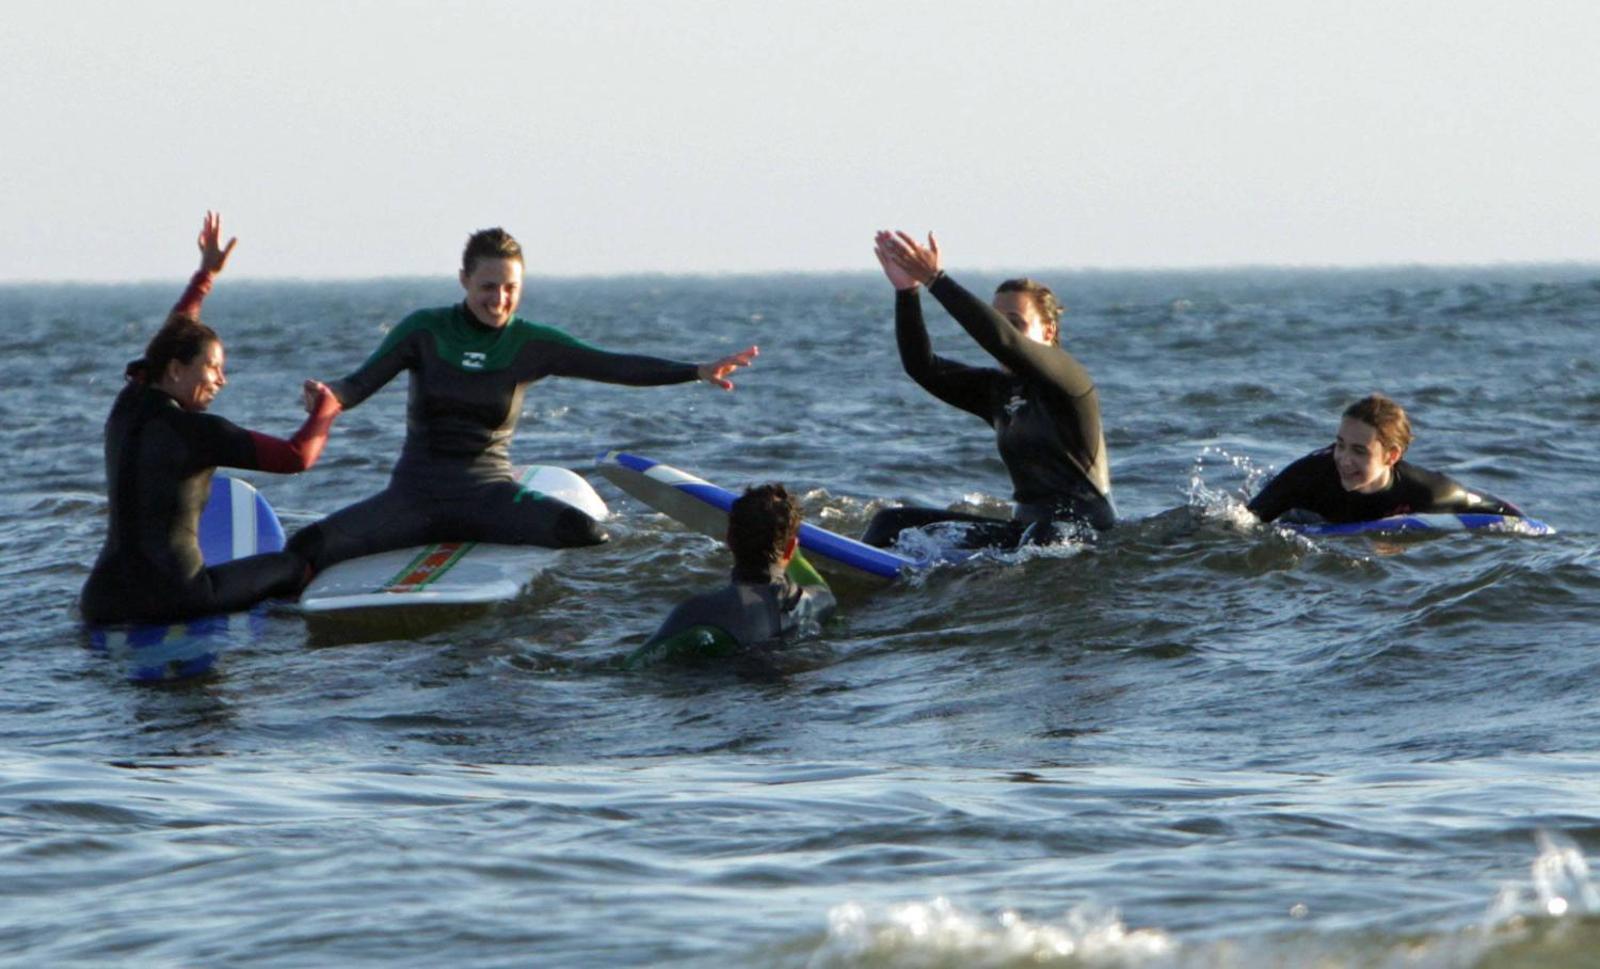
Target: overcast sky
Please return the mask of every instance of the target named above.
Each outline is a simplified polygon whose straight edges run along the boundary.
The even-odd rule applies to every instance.
[[[0,37],[0,281],[173,279],[190,271],[202,212],[216,207],[242,243],[229,272],[237,277],[354,277],[452,274],[467,232],[498,223],[519,236],[534,274],[873,269],[869,239],[874,228],[937,229],[950,266],[993,268],[1600,261],[1600,5],[1592,2],[1335,0],[790,2],[683,0],[520,2],[73,2],[8,4]]]

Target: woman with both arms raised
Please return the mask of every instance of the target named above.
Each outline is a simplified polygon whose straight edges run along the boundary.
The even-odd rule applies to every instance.
[[[528,384],[548,376],[568,376],[619,384],[650,386],[705,381],[731,391],[728,375],[758,354],[754,346],[709,363],[695,364],[639,355],[611,353],[590,347],[557,329],[515,316],[522,293],[524,264],[520,244],[500,227],[473,233],[464,250],[459,279],[466,296],[460,304],[414,312],[399,323],[355,373],[328,384],[345,409],[358,405],[404,370],[411,372],[405,442],[387,489],[299,531],[289,543],[319,570],[346,559],[409,546],[448,540],[569,547],[598,544],[608,537],[590,516],[557,500],[522,489],[512,469],[509,451]]]
[[[241,610],[269,596],[296,594],[307,577],[306,561],[288,552],[259,554],[206,568],[198,541],[199,522],[217,465],[290,474],[311,468],[322,451],[340,404],[327,387],[310,380],[303,387],[309,417],[289,441],[244,429],[205,411],[227,383],[222,340],[198,319],[201,305],[238,241],[220,245],[221,217],[208,211],[199,238],[201,266],[140,359],[128,364],[126,385],[117,396],[105,426],[105,461],[108,481],[109,521],[106,541],[80,596],[81,612],[90,623],[167,622]]]
[[[925,247],[905,233],[878,232],[874,252],[896,292],[896,335],[902,363],[909,376],[933,395],[984,420],[994,429],[999,452],[1012,480],[1015,505],[1011,521],[929,508],[892,508],[877,513],[862,540],[881,547],[890,545],[902,530],[940,522],[968,523],[963,545],[1013,547],[1021,543],[1052,540],[1056,523],[1081,522],[1102,530],[1115,525],[1109,470],[1096,387],[1083,365],[1059,346],[1060,304],[1049,289],[1029,279],[1010,279],[999,286],[990,305],[960,286],[942,270],[938,243],[931,232]],[[921,311],[919,292],[924,286],[1000,367],[971,367],[933,354]]]

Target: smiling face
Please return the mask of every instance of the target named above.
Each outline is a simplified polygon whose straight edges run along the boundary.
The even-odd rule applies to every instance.
[[[224,350],[219,340],[206,342],[192,360],[186,363],[178,360],[171,361],[157,387],[175,399],[185,409],[191,411],[205,411],[226,384]]]
[[[519,304],[522,288],[523,266],[520,260],[509,258],[490,258],[476,260],[470,273],[465,271],[460,274],[460,280],[466,294],[465,299],[468,309],[477,320],[487,326],[501,328],[507,325],[512,318]]]
[[[1402,452],[1397,449],[1386,447],[1379,438],[1377,429],[1372,425],[1353,417],[1344,417],[1341,422],[1334,445],[1333,454],[1342,487],[1347,491],[1369,494],[1377,492],[1388,486],[1393,465],[1400,459]]]
[[[1047,320],[1034,299],[1027,292],[1003,291],[995,294],[992,301],[993,308],[1008,319],[1020,332],[1037,342],[1049,344],[1055,341],[1055,324]]]

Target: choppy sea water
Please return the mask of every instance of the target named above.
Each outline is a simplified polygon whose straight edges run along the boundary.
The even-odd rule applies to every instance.
[[[1099,381],[1122,527],[1097,541],[938,570],[894,589],[841,586],[842,618],[780,671],[622,671],[618,663],[687,592],[723,581],[724,554],[591,477],[617,514],[610,546],[572,553],[507,609],[426,633],[319,631],[285,605],[202,680],[138,687],[85,644],[73,604],[105,524],[100,428],[121,375],[182,285],[0,287],[3,627],[0,670],[0,958],[17,965],[1309,966],[1554,967],[1600,965],[1600,894],[1586,864],[1600,852],[1600,456],[1600,268],[1559,267],[1335,272],[1046,273],[1070,306],[1065,339]],[[854,533],[886,499],[1004,509],[1006,480],[985,426],[924,396],[898,369],[887,284],[861,276],[531,280],[522,312],[605,347],[701,359],[756,342],[763,354],[732,395],[697,386],[641,390],[553,379],[530,390],[514,457],[586,470],[600,449],[621,446],[732,486],[777,477],[802,491],[812,520]],[[1344,403],[1377,388],[1408,405],[1419,434],[1410,458],[1519,503],[1561,530],[1557,536],[1305,540],[1245,522],[1237,498],[1269,472],[1328,440]],[[255,284],[222,278],[205,312],[227,341],[231,381],[213,410],[268,433],[294,429],[298,380],[347,373],[406,310],[457,298],[449,280]],[[382,486],[402,439],[403,380],[340,420],[322,464],[298,478],[249,474],[292,529]],[[977,363],[982,357],[929,300],[936,350]],[[997,279],[956,270],[975,289]]]

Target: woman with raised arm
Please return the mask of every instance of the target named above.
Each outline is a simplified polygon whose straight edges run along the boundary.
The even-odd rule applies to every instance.
[[[598,544],[608,537],[590,516],[559,501],[524,490],[513,473],[509,450],[529,384],[549,376],[567,376],[639,387],[704,381],[731,391],[730,372],[747,365],[758,352],[755,346],[709,363],[695,364],[647,356],[606,352],[587,345],[556,329],[515,316],[522,293],[524,265],[520,244],[500,227],[475,232],[465,245],[459,277],[465,299],[454,305],[413,312],[391,330],[374,353],[353,373],[329,384],[345,408],[356,406],[404,370],[411,374],[405,441],[387,489],[298,532],[289,543],[319,570],[349,558],[436,541],[482,541],[562,547]]]
[[[896,292],[895,319],[898,348],[906,374],[937,398],[981,418],[993,428],[1000,455],[1011,477],[1015,504],[1011,521],[929,508],[894,508],[881,511],[869,525],[862,540],[880,546],[890,545],[902,530],[940,522],[967,522],[965,546],[1013,547],[1024,542],[1049,540],[1057,523],[1080,522],[1101,530],[1113,527],[1115,516],[1097,390],[1083,364],[1059,346],[1061,307],[1051,289],[1025,277],[1004,281],[987,304],[943,272],[938,244],[931,232],[925,246],[905,233],[881,231],[875,236],[875,255]],[[999,367],[976,367],[934,355],[922,316],[920,292],[925,287]]]
[[[251,556],[206,568],[198,542],[198,525],[217,465],[290,474],[311,468],[322,451],[340,404],[326,386],[308,380],[303,391],[309,416],[292,438],[284,440],[244,429],[206,411],[226,383],[224,350],[220,336],[198,320],[201,304],[230,257],[237,240],[221,245],[221,216],[207,212],[199,238],[201,266],[140,359],[128,364],[125,383],[105,424],[105,459],[108,483],[109,525],[105,544],[81,594],[81,612],[90,623],[167,622],[240,610],[270,596],[295,594],[307,576],[306,562],[287,551]]]

